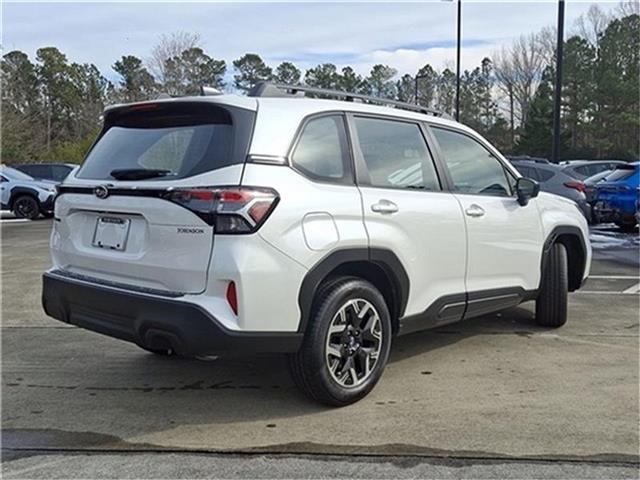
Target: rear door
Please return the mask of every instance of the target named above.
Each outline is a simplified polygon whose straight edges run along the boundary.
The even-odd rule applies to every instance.
[[[469,304],[467,310],[467,316],[483,313],[483,309],[494,310],[501,303],[518,303],[519,299],[514,293],[520,290],[533,290],[538,288],[543,238],[538,210],[536,206],[537,199],[532,199],[527,206],[520,206],[514,195],[515,178],[487,146],[467,133],[452,129],[432,126],[431,130],[437,141],[441,157],[446,165],[453,185],[453,191],[463,210],[466,223],[468,246],[466,277]],[[505,290],[504,296],[499,290]]]
[[[463,216],[459,204],[453,195],[444,191],[432,154],[428,147],[423,126],[417,122],[381,117],[374,117],[354,114],[350,118],[356,161],[358,184],[362,197],[365,225],[371,248],[387,249],[396,254],[407,272],[410,283],[408,301],[401,327],[404,332],[459,320],[464,313],[465,291],[466,236]]]
[[[103,133],[78,172],[61,187],[61,193],[56,200],[54,230],[51,241],[54,266],[68,273],[128,286],[181,293],[196,293],[204,290],[214,241],[214,228],[206,212],[212,201],[209,193],[195,189],[217,185],[239,185],[254,116],[253,111],[201,102],[161,102],[156,104],[143,104],[108,112]]]

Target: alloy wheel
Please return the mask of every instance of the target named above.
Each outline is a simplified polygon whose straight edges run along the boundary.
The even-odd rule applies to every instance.
[[[382,346],[382,326],[379,314],[375,307],[367,300],[360,298],[347,301],[338,311],[333,318],[329,326],[326,338],[325,357],[326,365],[332,378],[341,386],[350,388],[358,386],[369,378],[379,357]]]

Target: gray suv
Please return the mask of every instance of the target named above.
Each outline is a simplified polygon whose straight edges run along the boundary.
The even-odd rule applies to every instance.
[[[545,159],[530,157],[508,157],[513,166],[525,177],[534,179],[539,182],[541,190],[568,198],[576,202],[588,221],[591,222],[591,208],[587,200],[586,193],[586,188],[583,182],[575,178],[568,175],[561,166],[552,164]]]
[[[563,171],[570,176],[580,180],[584,180],[597,174],[614,169],[619,165],[623,165],[628,162],[618,160],[570,160],[559,163]]]

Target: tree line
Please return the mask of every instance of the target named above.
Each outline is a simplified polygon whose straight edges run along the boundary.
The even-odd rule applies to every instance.
[[[109,81],[95,65],[73,63],[55,47],[38,48],[34,60],[18,49],[5,54],[1,62],[2,96],[2,163],[44,161],[80,162],[99,131],[102,111],[107,104],[154,99],[160,94],[185,95],[197,93],[201,85],[245,93],[258,81],[266,80],[348,91],[421,104],[453,115],[455,107],[456,76],[452,67],[437,70],[427,63],[415,73],[400,74],[388,65],[374,65],[368,75],[362,76],[349,66],[339,68],[331,63],[323,63],[303,71],[292,62],[285,61],[272,68],[258,54],[248,53],[233,61],[231,65],[206,53],[197,34],[181,33],[162,36],[146,61],[130,54],[122,56],[111,66],[118,76],[116,81]],[[639,159],[640,103],[638,87],[640,83],[640,15],[628,4],[621,4],[616,15],[607,15],[595,5],[579,19],[574,33],[566,39],[564,47],[561,158],[606,158]],[[461,73],[460,121],[477,130],[505,153],[549,157],[551,148],[555,51],[555,31],[550,27],[537,33],[521,36],[511,44],[483,59],[478,67]]]

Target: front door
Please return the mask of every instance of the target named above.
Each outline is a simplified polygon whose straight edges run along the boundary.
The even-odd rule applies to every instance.
[[[466,223],[468,243],[468,257],[466,273],[466,286],[468,294],[467,317],[519,303],[526,291],[537,290],[540,278],[542,230],[535,198],[525,206],[520,206],[514,195],[515,176],[488,147],[469,134],[450,129],[430,127],[438,143],[441,156],[449,171],[455,195],[462,209]]]
[[[425,140],[425,130],[416,122],[376,117],[354,115],[350,120],[355,153],[359,187],[362,197],[364,218],[371,249],[386,249],[395,253],[406,270],[410,283],[407,304],[400,326],[402,333],[462,319],[465,305],[465,286],[466,238],[463,214],[454,195],[445,191],[436,171],[433,158]]]

